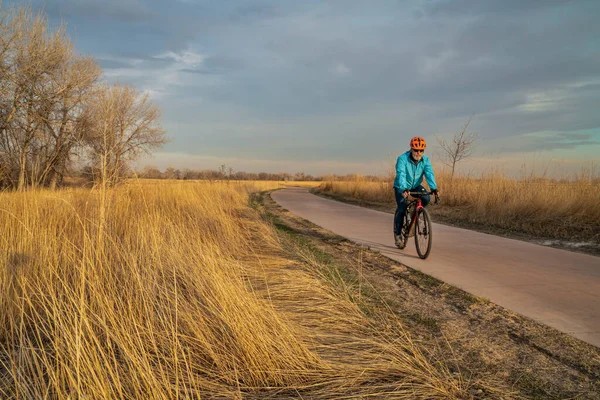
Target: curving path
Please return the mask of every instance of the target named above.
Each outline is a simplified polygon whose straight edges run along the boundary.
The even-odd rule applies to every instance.
[[[408,241],[407,249],[400,251],[394,246],[392,233],[393,215],[322,198],[309,193],[306,188],[287,188],[272,193],[272,198],[289,211],[320,226],[358,243],[369,246],[385,255],[410,267],[421,271],[478,296],[486,298],[497,304],[600,347],[600,258],[547,247],[434,223],[432,252],[427,260],[418,259],[412,238]]]

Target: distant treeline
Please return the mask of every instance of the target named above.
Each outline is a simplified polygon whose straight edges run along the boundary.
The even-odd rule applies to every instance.
[[[251,180],[274,181],[288,180],[299,181],[319,181],[324,178],[303,173],[271,173],[263,172],[255,173],[240,171],[235,171],[231,168],[227,169],[223,167],[217,170],[209,170],[211,169],[202,170],[184,169],[182,170],[169,167],[162,173],[157,167],[146,167],[142,170],[137,172],[138,178],[155,179],[170,179],[193,180]]]
[[[365,175],[349,174],[343,175],[329,174],[316,176],[302,172],[292,173],[280,172],[282,173],[273,173],[261,172],[257,173],[236,171],[223,165],[218,170],[209,170],[177,169],[170,167],[163,171],[153,166],[147,166],[137,173],[138,178],[153,179],[170,179],[193,180],[248,180],[271,181],[357,181],[378,182],[385,181],[386,177],[371,175]]]

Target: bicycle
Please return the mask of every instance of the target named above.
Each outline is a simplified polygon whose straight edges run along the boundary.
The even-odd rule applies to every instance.
[[[429,214],[423,205],[420,197],[416,197],[407,204],[406,212],[404,218],[402,230],[401,234],[402,238],[402,242],[397,248],[404,249],[410,237],[414,236],[416,249],[418,254],[421,259],[426,259],[430,254],[432,242],[432,226]],[[434,205],[438,203],[439,197],[436,193],[430,192],[409,192],[410,196],[420,195],[435,195]],[[399,209],[396,209],[394,220],[395,220]],[[395,240],[397,235],[393,235]]]

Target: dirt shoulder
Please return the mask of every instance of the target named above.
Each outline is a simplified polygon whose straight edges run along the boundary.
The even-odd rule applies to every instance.
[[[473,223],[464,218],[466,210],[455,209],[438,205],[432,205],[428,210],[434,222],[475,231],[494,235],[528,242],[540,245],[592,255],[600,256],[600,246],[592,242],[579,243],[581,242],[569,242],[554,238],[538,236],[538,237],[515,230],[507,229],[480,223]],[[310,192],[321,197],[331,199],[342,202],[393,214],[395,211],[395,205],[391,204],[367,201],[335,194],[323,192],[314,187]]]
[[[449,363],[455,372],[465,379],[473,382],[473,398],[527,398],[560,399],[571,398],[600,399],[600,349],[479,298],[349,241],[292,214],[275,203],[268,194],[261,194],[258,200],[264,209],[265,218],[271,220],[282,236],[294,238],[327,262],[323,265],[336,266],[336,276],[343,277],[343,284],[354,288],[353,296],[360,296],[365,312],[381,320],[381,314],[399,318],[414,338],[430,351],[429,357]]]

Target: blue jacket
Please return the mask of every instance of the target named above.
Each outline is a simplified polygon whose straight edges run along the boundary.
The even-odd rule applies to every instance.
[[[437,187],[432,166],[427,156],[423,155],[423,156],[416,166],[410,157],[410,150],[399,156],[396,163],[396,176],[394,182],[394,187],[400,190],[411,190],[422,184],[424,175],[431,191],[437,188]]]

